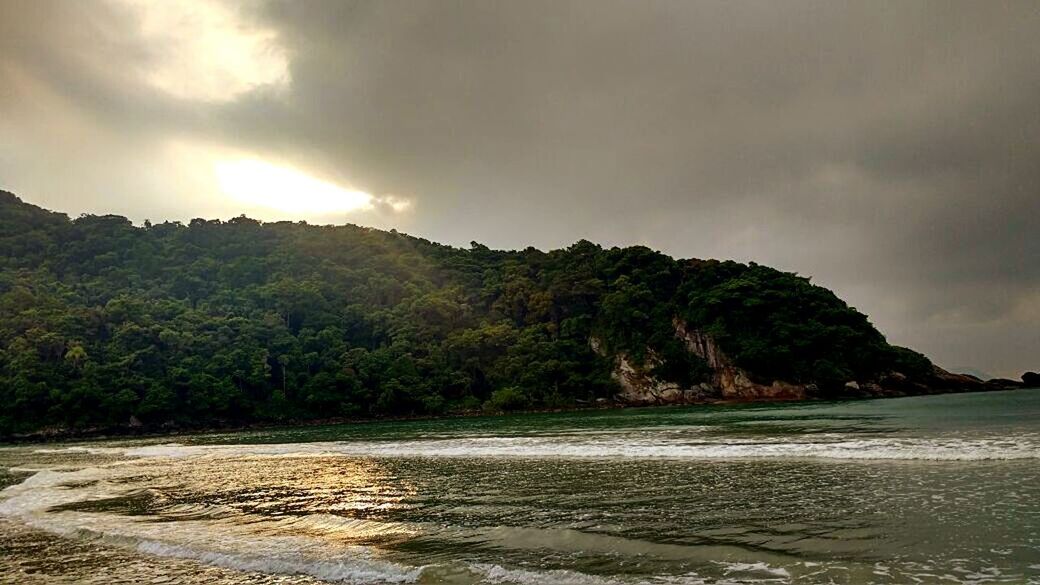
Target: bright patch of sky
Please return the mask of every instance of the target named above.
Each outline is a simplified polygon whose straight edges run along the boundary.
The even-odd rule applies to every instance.
[[[314,213],[343,212],[372,208],[374,198],[371,194],[357,190],[345,189],[334,184],[314,177],[291,167],[280,166],[256,159],[218,160],[213,167],[221,192],[239,201],[287,212]]]
[[[276,31],[248,21],[229,3],[198,0],[180,0],[168,2],[157,2],[145,0],[109,0],[114,4],[132,12],[138,25],[137,34],[150,50],[148,65],[140,72],[144,80],[153,87],[179,99],[213,102],[233,101],[243,94],[259,89],[283,89],[290,84],[289,61],[285,48],[281,45]]]

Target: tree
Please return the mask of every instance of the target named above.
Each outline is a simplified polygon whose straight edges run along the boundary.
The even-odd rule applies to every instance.
[[[77,344],[70,347],[65,355],[65,360],[71,363],[76,369],[82,367],[83,363],[88,359],[88,355],[86,351],[82,346]]]
[[[124,424],[133,415],[146,424],[208,425],[216,423],[354,416],[391,416],[488,408],[502,410],[565,406],[615,393],[611,373],[618,351],[650,368],[655,376],[687,387],[709,378],[706,366],[676,338],[675,319],[713,335],[729,356],[755,376],[832,385],[840,392],[847,379],[867,380],[895,370],[913,378],[928,376],[932,366],[923,355],[889,345],[866,317],[806,278],[753,264],[674,259],[642,246],[606,249],[584,240],[561,250],[500,251],[475,243],[463,250],[400,234],[356,226],[316,226],[287,222],[263,223],[247,218],[135,225],[122,217],[85,215],[75,219],[25,204],[9,193],[0,192],[0,434],[57,426],[79,427]],[[603,342],[600,354],[590,347],[591,338]]]

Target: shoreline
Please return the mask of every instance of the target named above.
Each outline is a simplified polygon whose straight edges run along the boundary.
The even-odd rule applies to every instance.
[[[332,426],[350,424],[367,424],[518,415],[600,411],[605,410],[692,406],[731,406],[751,404],[838,402],[940,395],[1038,389],[1040,387],[1008,386],[1007,387],[957,388],[935,392],[908,394],[887,394],[871,396],[852,396],[831,398],[724,399],[653,404],[647,403],[626,403],[613,401],[601,404],[578,405],[566,408],[527,409],[512,411],[490,412],[482,410],[459,411],[435,415],[413,415],[367,418],[340,417],[276,421],[260,421],[249,423],[209,424],[198,427],[169,425],[171,424],[133,426],[129,424],[111,427],[80,429],[47,429],[24,434],[0,436],[0,447],[33,444],[91,441],[140,437],[145,438],[200,435],[212,433],[226,433],[306,427]]]

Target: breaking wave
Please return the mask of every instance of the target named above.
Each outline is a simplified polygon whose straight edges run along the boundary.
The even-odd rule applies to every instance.
[[[123,471],[114,467],[92,467],[74,471],[43,470],[25,480],[0,492],[0,516],[20,521],[31,527],[69,538],[79,538],[154,555],[194,560],[212,565],[239,570],[292,575],[307,575],[323,580],[347,583],[408,583],[417,581],[424,567],[413,567],[378,559],[371,548],[360,546],[331,546],[320,539],[302,536],[261,535],[250,531],[250,527],[234,521],[222,522],[218,519],[202,522],[143,522],[121,515],[65,511],[60,514],[50,513],[54,508],[79,502],[99,501],[126,494],[125,486],[119,486]],[[330,520],[318,518],[314,522],[328,524]]]
[[[1013,438],[852,438],[837,435],[765,440],[727,438],[723,441],[687,440],[680,438],[659,438],[650,440],[638,436],[630,437],[588,435],[583,437],[489,437],[431,440],[291,443],[282,444],[189,445],[175,443],[133,447],[67,447],[65,451],[143,458],[167,457],[171,458],[296,457],[371,456],[380,457],[505,457],[528,458],[610,458],[715,460],[761,458],[781,458],[859,460],[916,460],[959,461],[1040,459],[1040,436],[1018,435]],[[63,451],[59,449],[38,452]]]
[[[362,528],[370,531],[377,523],[318,514],[268,524],[268,533],[251,532],[250,522],[222,522],[219,516],[203,522],[164,523],[139,521],[127,516],[69,511],[53,514],[53,508],[78,502],[101,501],[126,492],[123,480],[134,472],[123,466],[104,466],[68,471],[44,470],[0,492],[0,516],[67,538],[78,539],[161,557],[184,559],[233,570],[280,575],[306,575],[323,581],[352,584],[377,583],[393,584],[439,582],[514,585],[644,585],[668,583],[690,585],[711,583],[715,585],[775,582],[776,576],[786,576],[786,570],[761,563],[723,563],[725,576],[737,572],[740,579],[705,579],[695,574],[649,579],[598,576],[570,570],[545,570],[505,567],[499,564],[458,562],[413,566],[379,558],[379,551],[373,547],[336,545],[328,540],[301,535],[316,527],[325,530]]]

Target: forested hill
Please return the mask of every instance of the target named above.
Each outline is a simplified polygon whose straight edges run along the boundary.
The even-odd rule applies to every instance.
[[[86,215],[73,219],[25,203],[10,193],[0,192],[0,434],[117,425],[200,425],[268,420],[432,414],[464,410],[563,407],[617,396],[619,356],[654,379],[682,388],[711,388],[713,369],[676,334],[677,322],[710,338],[736,366],[758,381],[784,380],[827,396],[848,391],[847,381],[874,382],[896,370],[905,379],[928,375],[931,364],[919,354],[889,345],[866,317],[808,279],[758,265],[708,260],[676,260],[642,246],[606,249],[584,240],[561,250],[496,251],[475,243],[463,250],[402,234],[354,226],[317,226],[288,222],[262,223],[248,218],[135,225],[123,217]]]

